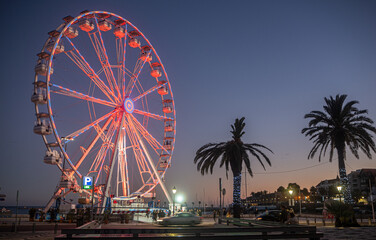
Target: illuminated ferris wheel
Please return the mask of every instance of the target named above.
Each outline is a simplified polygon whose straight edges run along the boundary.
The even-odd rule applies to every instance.
[[[38,60],[35,69],[34,91],[31,100],[35,103],[36,121],[34,128],[35,133],[41,135],[47,148],[44,160],[46,164],[56,165],[61,172],[61,179],[54,194],[46,208],[50,207],[55,199],[63,197],[72,192],[79,193],[82,198],[88,199],[92,191],[83,189],[80,185],[84,176],[92,176],[95,184],[94,195],[103,205],[112,194],[120,200],[129,200],[141,197],[153,196],[153,190],[159,183],[169,201],[171,200],[163,183],[166,171],[171,165],[171,159],[175,141],[176,127],[174,100],[169,80],[163,64],[155,49],[146,37],[130,22],[118,15],[103,11],[85,11],[76,17],[68,16],[63,18],[64,22],[55,30],[48,32],[49,36],[38,56]]]

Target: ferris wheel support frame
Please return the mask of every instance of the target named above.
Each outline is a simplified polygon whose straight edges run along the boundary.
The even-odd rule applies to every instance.
[[[121,135],[121,131],[122,127],[124,124],[125,113],[123,112],[121,119],[121,122],[119,126],[116,138],[116,141],[114,145],[114,149],[112,155],[110,165],[110,170],[108,175],[107,176],[104,192],[102,202],[102,211],[101,209],[102,214],[104,213],[107,200],[109,196],[109,190],[111,186],[111,182],[115,159],[116,158],[116,154],[118,150],[118,146]]]

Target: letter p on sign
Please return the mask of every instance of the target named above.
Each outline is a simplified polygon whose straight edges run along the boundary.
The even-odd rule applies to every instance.
[[[83,188],[86,189],[92,189],[93,181],[92,177],[88,176],[84,176],[83,179]]]

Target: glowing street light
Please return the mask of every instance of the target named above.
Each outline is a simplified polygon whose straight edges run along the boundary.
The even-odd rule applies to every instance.
[[[293,206],[293,202],[292,198],[293,190],[291,189],[289,190],[288,191],[290,195],[290,202],[291,200],[290,205],[291,206]]]
[[[177,195],[176,198],[176,202],[181,203],[184,201],[184,197],[181,195]]]
[[[174,216],[175,208],[175,195],[177,191],[175,185],[172,190],[173,196],[174,194],[173,201],[173,214]]]
[[[339,200],[341,203],[341,194],[342,186],[338,185],[337,188],[337,189],[339,193]]]

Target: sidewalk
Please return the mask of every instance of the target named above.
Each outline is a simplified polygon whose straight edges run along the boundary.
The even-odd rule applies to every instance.
[[[376,227],[370,227],[348,228],[336,228],[332,226],[326,226],[324,227],[320,226],[317,227],[318,231],[324,233],[322,240],[345,240],[349,239],[376,240]],[[19,240],[34,240],[38,239],[43,240],[53,240],[55,236],[60,235],[62,231],[58,230],[56,235],[53,230],[49,230],[47,231],[38,231],[34,233],[30,231],[23,231],[15,233],[13,232],[0,232],[0,240],[10,239]],[[159,228],[158,224],[143,223],[139,223],[135,222],[129,224],[113,223],[102,225],[102,228],[148,228],[152,227]],[[215,224],[213,219],[204,219],[204,222],[196,227],[220,227],[223,225]],[[49,223],[39,223],[38,221],[38,225],[43,226],[51,225]]]
[[[322,240],[344,240],[348,239],[355,240],[353,239],[370,240],[375,240],[376,238],[376,227],[368,227],[350,228],[346,228],[324,227],[317,227],[318,231],[324,233],[324,238],[323,236]]]

